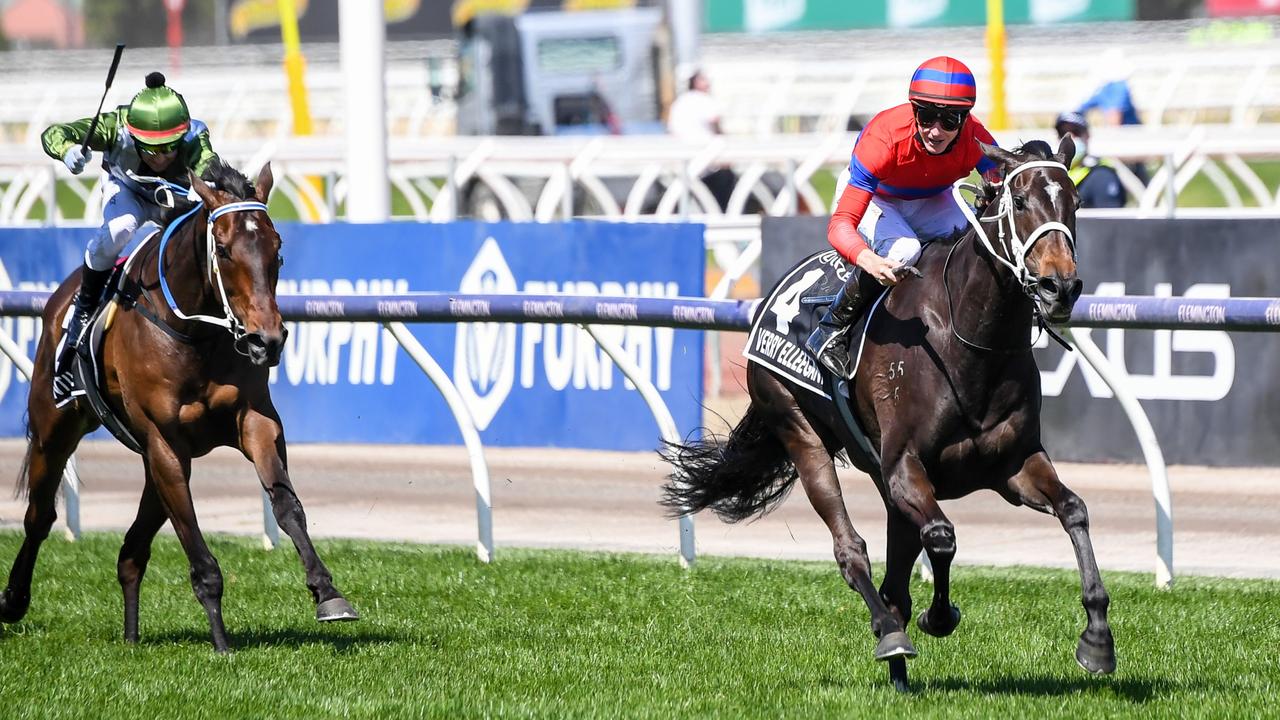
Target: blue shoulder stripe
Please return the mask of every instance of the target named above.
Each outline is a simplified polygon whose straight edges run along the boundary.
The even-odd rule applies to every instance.
[[[849,168],[850,174],[849,185],[874,193],[879,185],[881,181],[876,177],[860,162],[855,153],[852,157]]]

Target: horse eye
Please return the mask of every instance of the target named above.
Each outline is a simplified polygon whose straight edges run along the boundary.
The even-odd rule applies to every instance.
[[[285,260],[282,254],[277,254],[276,261],[277,267],[283,267]]]
[[[1026,204],[1024,196],[1018,195],[1013,195],[1013,202],[1015,209],[1020,211],[1025,209]]]
[[[215,247],[217,256],[223,259],[229,259],[230,255],[229,251],[226,246],[218,243]]]

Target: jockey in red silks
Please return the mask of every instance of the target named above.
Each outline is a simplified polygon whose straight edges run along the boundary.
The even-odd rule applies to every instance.
[[[996,144],[988,130],[970,113],[976,98],[976,81],[968,68],[958,60],[943,56],[925,61],[912,75],[907,102],[879,113],[864,127],[854,146],[850,167],[850,178],[828,226],[828,241],[855,268],[807,342],[807,346],[836,376],[848,378],[851,370],[848,344],[843,337],[860,315],[867,301],[878,295],[878,285],[894,286],[921,254],[921,240],[949,236],[969,223],[950,192],[954,182],[967,177],[975,168],[990,181],[999,181],[996,165],[982,154],[978,141]]]

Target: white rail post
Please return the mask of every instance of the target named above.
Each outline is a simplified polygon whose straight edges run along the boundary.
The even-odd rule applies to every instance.
[[[1120,403],[1135,430],[1151,476],[1152,490],[1156,511],[1157,559],[1155,574],[1157,588],[1170,589],[1173,583],[1173,532],[1171,498],[1164,458],[1156,436],[1147,416],[1136,397],[1124,383],[1123,379],[1092,340],[1088,333],[1075,333],[1069,328],[1064,328],[1065,334],[1075,345],[1085,359],[1102,378]]]
[[[68,460],[62,474],[62,487],[65,506],[66,534],[68,540],[73,541],[79,538],[81,534],[79,506],[78,477],[74,453]],[[24,355],[8,333],[0,331],[0,349],[13,363],[18,371],[29,383],[33,374],[33,363]]]
[[[759,233],[756,235],[728,268],[708,297],[712,300],[726,300],[734,285],[758,260],[762,251],[762,239]],[[710,374],[711,396],[718,398],[721,394],[723,383],[723,369],[720,354],[720,331],[709,331],[708,336],[712,371]]]
[[[648,379],[621,346],[601,334],[597,326],[583,324],[582,326],[613,361],[636,388],[649,408],[658,425],[662,438],[669,443],[679,443],[681,439],[674,419],[657,389]],[[696,559],[695,533],[692,515],[684,514],[679,517],[680,549],[680,562],[683,567],[688,568],[692,566]]]
[[[477,512],[477,556],[483,562],[491,562],[494,556],[494,549],[492,529],[492,507],[489,475],[483,452],[483,448],[474,422],[462,398],[448,375],[414,336],[408,330],[402,322],[384,322],[385,327],[425,373],[441,393],[456,419],[471,461]]]

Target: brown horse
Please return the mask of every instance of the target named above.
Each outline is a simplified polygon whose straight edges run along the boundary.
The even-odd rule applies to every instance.
[[[1115,669],[1114,643],[1107,619],[1109,601],[1094,558],[1085,503],[1060,482],[1040,438],[1040,378],[1029,344],[1029,330],[1040,313],[1056,323],[1067,319],[1083,285],[1077,278],[1073,239],[1078,196],[1066,171],[1075,149],[1068,137],[1054,157],[1048,144],[1033,141],[1014,153],[984,145],[983,150],[1006,174],[1002,186],[986,188],[982,219],[963,235],[927,245],[917,265],[924,279],[907,278],[882,300],[882,307],[870,318],[861,360],[854,379],[852,407],[881,463],[856,462],[875,481],[888,511],[887,563],[882,585],[874,587],[865,543],[850,523],[833,462],[835,455],[858,445],[836,404],[757,363],[749,362],[747,378],[751,405],[724,443],[714,438],[667,447],[663,455],[676,467],[663,502],[680,514],[710,508],[730,523],[766,512],[781,501],[797,477],[833,536],[836,561],[847,584],[861,595],[870,611],[876,659],[890,661],[890,676],[901,691],[907,689],[906,660],[917,654],[904,629],[911,615],[910,572],[923,547],[935,573],[933,602],[916,620],[920,630],[937,637],[951,634],[961,617],[949,599],[950,567],[957,548],[954,529],[938,502],[991,488],[1010,502],[1057,516],[1073,543],[1082,583],[1087,624],[1074,656],[1091,673],[1109,673]],[[826,379],[830,397],[836,398],[835,380]]]
[[[132,644],[138,641],[138,597],[155,534],[169,519],[189,559],[192,586],[208,617],[214,649],[224,653],[229,647],[221,609],[223,576],[198,527],[189,487],[191,460],[223,445],[238,448],[253,465],[270,498],[277,521],[295,543],[321,621],[355,619],[359,616],[337,589],[309,539],[304,512],[288,477],[284,432],[267,387],[269,367],[277,364],[286,335],[275,297],[282,242],[265,210],[273,178],[268,164],[253,183],[219,161],[206,173],[207,183],[192,173],[190,183],[201,202],[185,214],[189,220],[161,242],[150,242],[139,249],[127,272],[137,289],[137,301],[120,307],[101,347],[105,402],[140,446],[146,479],[136,518],[126,534],[116,567],[124,598],[124,638]],[[100,424],[84,397],[56,408],[53,397],[54,363],[62,319],[80,282],[75,273],[52,295],[43,316],[45,332],[38,345],[28,403],[29,448],[19,480],[28,493],[24,540],[0,599],[0,621],[17,622],[29,608],[32,576],[39,548],[56,517],[55,500],[63,468],[82,437]]]

